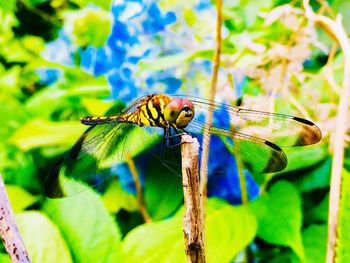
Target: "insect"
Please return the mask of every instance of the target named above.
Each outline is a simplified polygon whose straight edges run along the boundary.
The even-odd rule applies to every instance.
[[[110,167],[119,162],[124,162],[132,144],[128,140],[135,127],[148,127],[160,129],[162,133],[163,145],[170,147],[177,146],[172,139],[179,138],[182,133],[199,134],[205,129],[211,134],[223,139],[227,148],[231,149],[238,145],[241,154],[241,158],[248,168],[257,173],[269,173],[283,170],[287,164],[287,158],[280,146],[301,146],[314,144],[320,141],[322,136],[319,128],[309,120],[293,116],[245,109],[199,98],[186,96],[171,96],[164,94],[152,94],[141,98],[135,101],[127,108],[119,114],[108,116],[93,117],[89,116],[80,119],[83,124],[90,126],[73,147],[67,156],[56,164],[55,169],[57,173],[46,180],[46,194],[51,197],[61,197],[65,195],[62,189],[62,177],[75,181],[90,182],[96,184],[110,175],[111,171]],[[208,110],[223,122],[210,124],[205,122],[205,115]],[[143,142],[147,143],[148,139]]]

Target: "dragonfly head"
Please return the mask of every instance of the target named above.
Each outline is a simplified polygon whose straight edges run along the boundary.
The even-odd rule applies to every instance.
[[[174,99],[165,106],[164,115],[169,124],[174,126],[177,128],[181,129],[185,128],[192,119],[194,116],[195,111],[192,102],[186,99]]]

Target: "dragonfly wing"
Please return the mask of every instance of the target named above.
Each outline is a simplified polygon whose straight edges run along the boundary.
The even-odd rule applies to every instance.
[[[117,123],[111,124],[107,123],[89,127],[86,131],[75,144],[69,153],[60,160],[51,170],[45,182],[45,191],[47,196],[52,197],[62,197],[66,195],[70,195],[75,194],[81,191],[81,184],[75,184],[74,181],[81,182],[91,185],[97,185],[104,181],[111,175],[111,171],[110,167],[118,163],[124,162],[129,149],[128,136],[127,136],[134,127],[132,125],[121,123]]]
[[[214,116],[214,121],[225,122],[226,129],[269,141],[280,146],[298,146],[314,144],[320,141],[321,137],[322,137],[321,132],[315,124],[305,119],[288,115],[251,110],[241,108],[199,98],[194,97],[182,96],[188,99],[194,104],[196,112],[195,115],[195,119],[199,120],[205,116],[208,110],[213,112]],[[211,127],[222,128],[222,126],[220,126],[214,122]]]
[[[287,164],[287,157],[281,148],[275,144],[268,141],[245,134],[226,130],[211,126],[195,120],[191,122],[190,130],[196,133],[201,133],[206,127],[212,135],[220,137],[231,154],[235,154],[237,149],[240,153],[241,159],[247,168],[254,173],[269,173],[283,170]],[[203,143],[207,143],[205,140]]]

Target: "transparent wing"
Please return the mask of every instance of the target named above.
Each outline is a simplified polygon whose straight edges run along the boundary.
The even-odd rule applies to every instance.
[[[235,150],[239,150],[241,157],[241,159],[249,170],[254,173],[267,173],[281,171],[287,166],[287,157],[280,147],[268,141],[237,132],[233,132],[215,127],[214,127],[194,119],[189,126],[189,131],[199,135],[203,130],[205,128],[209,129],[210,133],[215,136],[219,136],[222,140],[227,148],[232,154],[236,154]],[[220,158],[220,153],[218,153],[218,158]],[[203,143],[207,143],[204,139]]]
[[[150,134],[136,126],[124,123],[115,123],[110,123],[100,124],[89,127],[72,148],[69,153],[60,160],[56,164],[51,170],[45,182],[45,194],[49,197],[61,197],[73,195],[83,190],[82,185],[97,186],[101,187],[112,175],[112,167],[124,162],[128,156],[132,157],[138,154],[140,144],[146,147],[155,143],[159,138],[159,134]],[[77,184],[73,182],[79,182],[83,184]]]
[[[245,164],[252,172],[261,173],[277,172],[283,170],[287,164],[287,158],[284,152],[279,146],[299,146],[317,143],[321,138],[321,133],[318,127],[310,121],[297,117],[281,114],[243,109],[225,104],[214,102],[210,102],[204,99],[186,96],[172,96],[176,98],[184,98],[188,99],[194,104],[195,110],[195,116],[186,129],[187,131],[197,133],[202,133],[205,128],[213,135],[219,136],[223,141],[231,153],[235,153],[235,147],[239,149],[242,160]],[[208,110],[213,112],[213,124],[205,123],[205,116]]]
[[[225,125],[225,130],[229,131],[233,134],[238,132],[242,134],[262,139],[281,146],[300,146],[313,144],[319,142],[322,136],[318,127],[312,122],[302,118],[282,114],[265,112],[245,109],[215,102],[211,102],[207,100],[199,98],[186,96],[173,96],[173,97],[189,99],[195,106],[195,120],[202,122],[204,121],[203,117],[206,113],[209,110],[214,112],[214,119],[219,120],[219,123],[213,123],[211,127],[220,129]]]

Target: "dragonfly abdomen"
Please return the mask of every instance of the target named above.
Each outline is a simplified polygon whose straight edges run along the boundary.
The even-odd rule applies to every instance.
[[[107,123],[112,121],[113,119],[115,122],[116,118],[115,117],[109,116],[100,116],[96,117],[92,116],[85,116],[87,117],[83,117],[80,119],[82,124],[89,125],[93,125]]]
[[[134,105],[125,110],[124,112],[118,115],[108,116],[101,116],[97,117],[89,116],[81,118],[81,122],[86,125],[92,125],[110,123],[129,123],[134,124],[140,126],[151,126],[155,127],[168,128],[170,127],[169,123],[164,116],[164,109],[167,104],[171,101],[170,97],[163,94],[154,94],[146,97],[140,100],[138,105]]]

